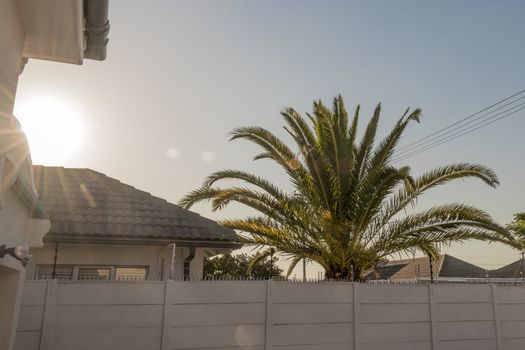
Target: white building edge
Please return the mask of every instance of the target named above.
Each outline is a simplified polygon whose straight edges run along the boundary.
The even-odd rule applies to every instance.
[[[42,246],[42,239],[51,226],[49,220],[33,218],[34,207],[38,197],[34,184],[31,159],[26,139],[13,113],[18,80],[28,59],[42,59],[75,64],[82,64],[84,59],[104,60],[106,55],[107,35],[109,30],[108,13],[108,0],[0,0],[0,350],[9,350],[13,348],[14,339],[25,274],[25,268],[22,259],[27,252],[20,248],[25,246],[36,247]]]

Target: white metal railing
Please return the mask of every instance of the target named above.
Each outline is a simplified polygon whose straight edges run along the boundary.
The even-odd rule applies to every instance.
[[[476,278],[464,279],[436,279],[432,282],[428,279],[386,280],[376,280],[352,281],[345,279],[309,279],[305,281],[301,279],[286,279],[282,277],[278,278],[273,277],[272,281],[278,283],[294,283],[298,284],[305,283],[311,284],[336,283],[348,283],[390,285],[421,285],[434,284],[438,285],[449,284],[479,284],[483,285],[490,284],[521,286],[525,286],[520,279],[508,278],[474,279]],[[115,278],[109,279],[105,276],[94,275],[84,275],[80,276],[76,279],[70,278],[72,276],[56,273],[54,278],[60,282],[110,282],[114,283],[123,282],[163,282],[167,279],[146,277],[142,275],[125,275],[115,276]],[[177,282],[253,282],[268,281],[269,279],[265,277],[251,277],[247,276],[229,277],[211,277],[191,276],[187,277],[177,276],[170,280]],[[51,274],[43,274],[34,279],[27,280],[51,280]]]

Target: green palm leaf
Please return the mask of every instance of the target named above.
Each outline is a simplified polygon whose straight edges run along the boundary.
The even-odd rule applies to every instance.
[[[290,107],[281,112],[286,130],[293,140],[291,147],[270,131],[260,127],[246,127],[235,129],[231,135],[231,140],[246,140],[259,146],[262,150],[254,159],[269,159],[277,163],[288,177],[293,191],[284,191],[262,176],[238,170],[226,170],[215,172],[206,178],[202,187],[191,192],[182,198],[179,203],[188,208],[199,202],[211,202],[212,210],[220,210],[234,202],[255,209],[261,216],[224,220],[222,224],[239,232],[238,243],[261,248],[254,261],[268,256],[270,246],[290,260],[288,276],[299,261],[305,258],[322,266],[328,278],[359,278],[362,272],[375,268],[394,254],[404,254],[415,250],[434,257],[439,247],[454,242],[472,239],[502,242],[518,247],[517,238],[480,209],[460,203],[440,205],[421,212],[407,214],[407,210],[415,207],[418,198],[430,190],[458,179],[477,179],[494,188],[499,184],[496,173],[483,165],[464,163],[442,166],[414,178],[408,166],[396,166],[392,163],[398,144],[412,121],[420,122],[421,109],[406,110],[386,137],[376,145],[376,138],[380,119],[381,105],[377,105],[359,141],[358,136],[359,105],[355,110],[351,123],[341,96],[336,96],[330,109],[320,101],[313,102],[313,113],[304,117]],[[228,181],[243,184],[224,187],[217,186]]]

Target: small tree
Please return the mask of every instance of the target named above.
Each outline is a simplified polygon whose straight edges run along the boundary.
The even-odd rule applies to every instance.
[[[510,224],[506,225],[506,229],[511,233],[511,237],[508,238],[506,237],[499,241],[505,244],[510,246],[515,249],[520,251],[522,259],[521,268],[522,279],[524,278],[525,268],[525,212],[523,212],[514,214],[514,220]]]
[[[523,252],[525,251],[525,212],[524,212],[514,214],[514,218],[513,222],[507,225],[506,227],[513,235],[512,239],[504,240],[503,242],[520,251]]]
[[[272,262],[270,262],[270,258],[261,259],[254,262],[254,258],[245,254],[233,255],[229,253],[215,257],[205,259],[203,272],[204,278],[228,278],[247,277],[266,278],[271,277],[282,276],[283,270],[277,266],[278,258],[274,257]]]
[[[522,213],[518,213],[514,214],[514,221],[508,225],[506,227],[516,235],[523,239],[525,239],[525,212],[520,212]]]

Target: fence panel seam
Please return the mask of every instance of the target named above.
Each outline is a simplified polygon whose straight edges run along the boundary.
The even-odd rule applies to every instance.
[[[272,311],[273,307],[272,292],[272,280],[268,280],[266,284],[266,304],[265,327],[265,350],[272,350],[272,338],[273,322]]]
[[[437,308],[436,301],[434,295],[434,287],[433,283],[428,285],[429,309],[431,337],[431,346],[432,350],[439,350],[439,333],[437,315]]]
[[[361,338],[360,340],[361,333],[360,324],[361,320],[361,316],[360,312],[361,312],[359,296],[359,283],[353,283],[353,339],[354,337],[353,348],[355,350],[359,350],[361,347]]]
[[[496,341],[496,346],[497,350],[499,350],[503,349],[501,331],[501,325],[499,313],[499,302],[497,292],[497,287],[495,284],[491,284],[490,287],[491,288],[492,300],[493,307],[494,321]]]
[[[39,350],[53,350],[54,348],[53,344],[54,336],[56,305],[56,296],[58,287],[58,283],[56,279],[50,279],[47,283],[46,294],[44,304],[44,309],[41,332]]]
[[[175,283],[171,280],[167,280],[165,285],[165,289],[163,311],[163,315],[161,335],[161,350],[169,350],[169,328],[170,330],[169,323],[169,316],[172,311],[172,303],[173,283]]]

